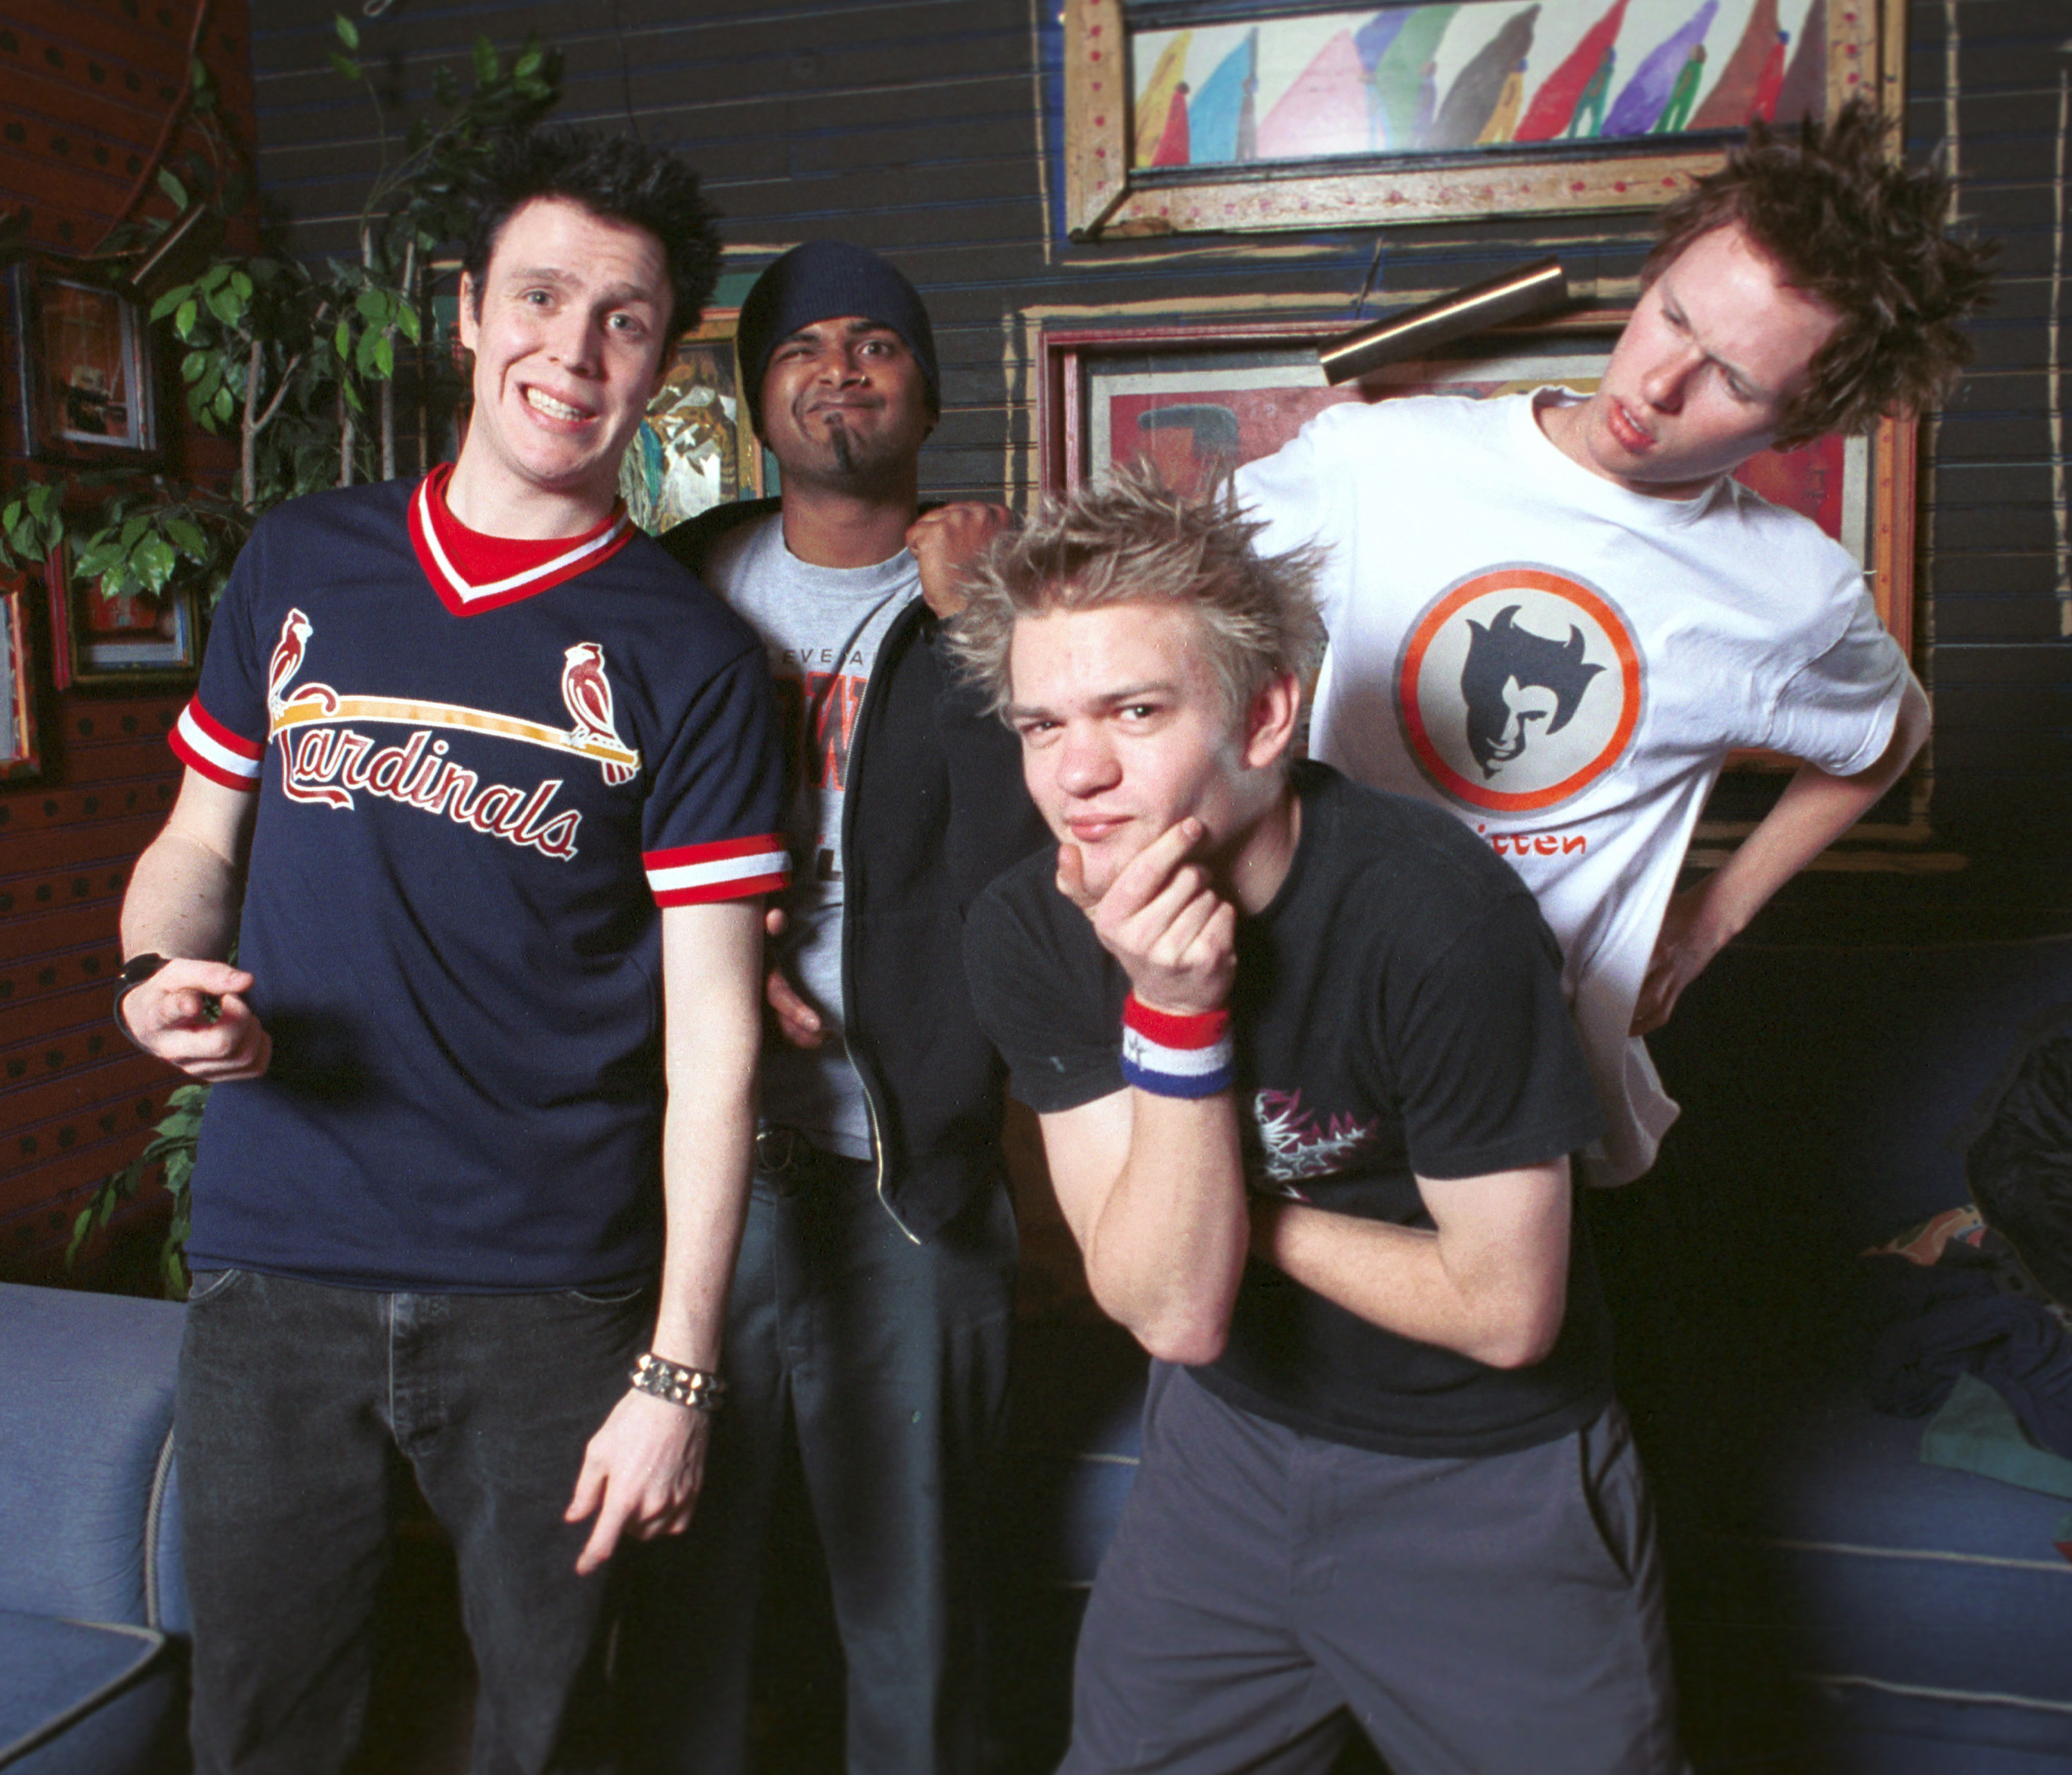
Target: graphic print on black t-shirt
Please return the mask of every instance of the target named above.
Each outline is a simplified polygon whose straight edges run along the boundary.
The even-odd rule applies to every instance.
[[[1299,1180],[1332,1175],[1351,1168],[1354,1161],[1380,1136],[1380,1119],[1362,1120],[1346,1114],[1328,1115],[1320,1124],[1317,1115],[1303,1110],[1301,1092],[1263,1089],[1253,1095],[1251,1124],[1260,1148],[1257,1163],[1248,1163],[1247,1175],[1252,1186],[1304,1202],[1310,1198],[1295,1185]]]

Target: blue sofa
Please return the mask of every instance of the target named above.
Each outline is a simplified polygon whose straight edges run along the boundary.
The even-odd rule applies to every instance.
[[[1684,1115],[1650,1178],[1587,1205],[1619,1337],[1620,1381],[1659,1498],[1688,1745],[1700,1769],[1782,1775],[2062,1775],[2072,1768],[2072,1568],[2053,1543],[2066,1502],[1920,1461],[1923,1424],[1880,1416],[1868,1404],[1864,1250],[1966,1197],[1962,1159],[1984,1095],[2053,1008],[2072,1004],[2072,939],[1921,949],[1736,946],[1695,987],[1655,1050]],[[1010,1587],[1001,1625],[1009,1694],[998,1731],[1016,1771],[1047,1769],[1066,1731],[1066,1666],[1078,1613],[1133,1474],[1143,1364],[1125,1337],[1067,1309],[1024,1329],[1001,1566]]]
[[[183,1311],[165,1302],[0,1284],[0,1767],[11,1775],[118,1775],[177,1765],[182,1678],[179,1650],[187,1615],[177,1543],[177,1479],[172,1457],[172,1391]]]

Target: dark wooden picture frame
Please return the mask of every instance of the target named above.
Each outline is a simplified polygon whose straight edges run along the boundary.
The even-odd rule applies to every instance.
[[[78,580],[70,573],[68,553],[61,547],[47,562],[54,688],[60,689],[164,687],[192,682],[199,673],[203,647],[199,598],[192,588],[175,587],[156,597],[144,594],[119,600],[105,599],[98,584]]]
[[[1342,0],[1063,0],[1065,225],[1074,238],[1393,224],[1482,216],[1655,208],[1717,165],[1745,118],[1721,126],[1673,83],[1679,71],[1657,59],[1705,53],[1705,38],[1721,0],[1691,0],[1687,30],[1671,33],[1635,66],[1620,68],[1610,101],[1615,109],[1626,85],[1642,80],[1667,106],[1635,133],[1483,143],[1468,129],[1380,150],[1258,154],[1215,149],[1207,163],[1173,159],[1171,135],[1157,116],[1137,117],[1140,90],[1153,112],[1190,90],[1152,52],[1192,27],[1219,34],[1202,69],[1187,66],[1206,103],[1215,88],[1220,135],[1237,103],[1227,87],[1260,85],[1257,48],[1248,83],[1232,79],[1225,42],[1248,27],[1329,14],[1368,17],[1385,26],[1412,12],[1448,13],[1486,39],[1478,56],[1439,72],[1448,89],[1426,101],[1442,120],[1457,92],[1472,85],[1492,108],[1530,106],[1524,85],[1530,63],[1505,32],[1538,29],[1544,45],[1556,20],[1622,28],[1607,0],[1477,0],[1446,7],[1418,0],[1359,6]],[[1893,118],[1903,102],[1904,0],[1815,0],[1821,34],[1800,22],[1822,67],[1801,78],[1831,111],[1854,93],[1868,94]],[[1761,0],[1735,30],[1723,27],[1711,78],[1720,84],[1760,47]],[[1344,80],[1296,96],[1298,109],[1323,109],[1356,70],[1349,64]],[[1679,105],[1693,114],[1668,134],[1655,132]],[[1515,67],[1520,92],[1495,97]],[[1547,85],[1564,76],[1559,67],[1536,71]],[[1139,39],[1153,65],[1133,67]],[[1761,87],[1773,110],[1778,93]]]
[[[138,305],[115,289],[68,273],[49,261],[30,258],[15,263],[10,277],[18,339],[18,403],[23,433],[32,452],[43,459],[146,465],[158,459],[160,442],[155,362],[148,320]]]

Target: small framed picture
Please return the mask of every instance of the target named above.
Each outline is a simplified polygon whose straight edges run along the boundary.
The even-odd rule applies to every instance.
[[[191,680],[198,672],[201,653],[197,599],[191,588],[172,588],[160,595],[142,593],[111,597],[97,581],[76,581],[68,570],[69,560],[62,549],[51,556],[47,571],[50,592],[53,682],[57,689],[162,685]]]
[[[14,306],[19,339],[19,404],[23,434],[35,454],[45,458],[142,463],[154,458],[158,449],[155,383],[149,327],[138,306],[111,288],[63,273],[48,264],[31,259],[18,261],[12,272]]]
[[[33,668],[32,606],[27,577],[21,573],[0,571],[0,782],[39,775],[42,766],[35,716],[35,676]]]
[[[736,311],[708,311],[701,327],[684,336],[622,463],[619,488],[634,524],[655,536],[717,504],[763,496],[762,450],[739,388],[735,344]]]

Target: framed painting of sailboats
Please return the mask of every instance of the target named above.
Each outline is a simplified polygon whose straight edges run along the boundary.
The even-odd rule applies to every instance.
[[[1367,226],[1492,215],[1655,208],[1711,169],[1753,118],[1783,124],[1823,117],[1858,92],[1897,116],[1904,0],[1416,0],[1355,7],[1343,0],[1063,0],[1066,224],[1075,237]]]

